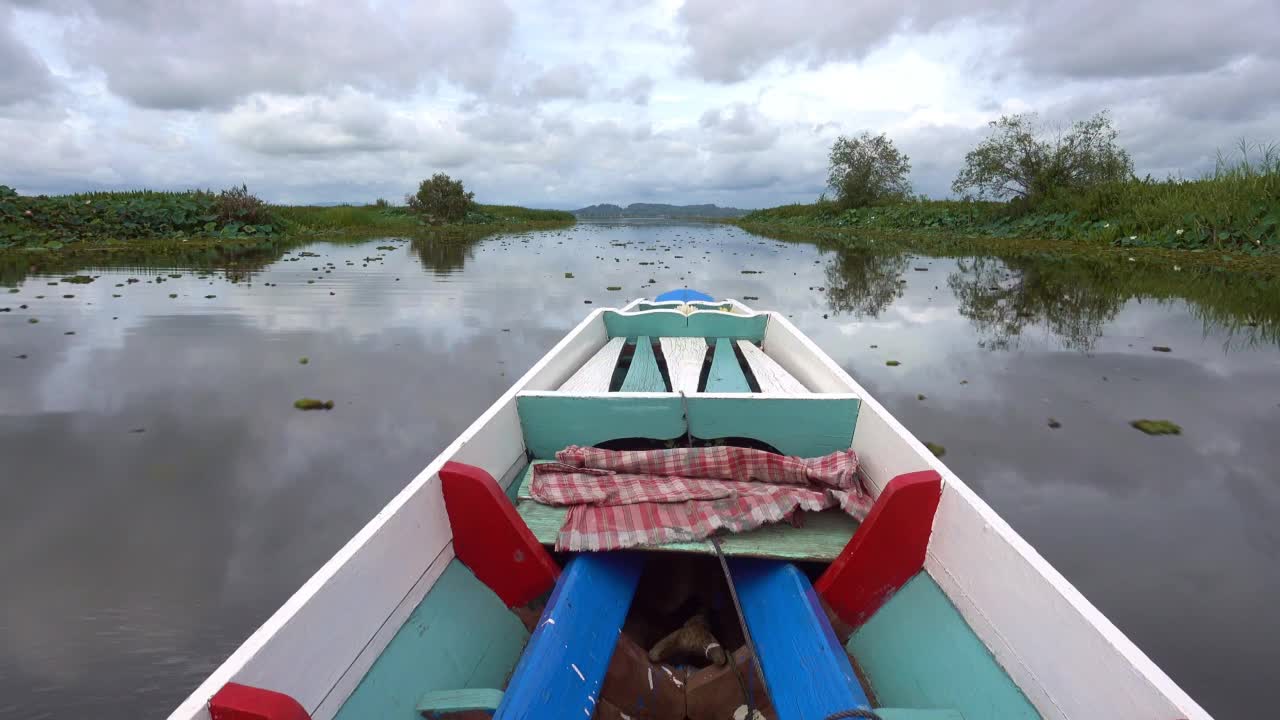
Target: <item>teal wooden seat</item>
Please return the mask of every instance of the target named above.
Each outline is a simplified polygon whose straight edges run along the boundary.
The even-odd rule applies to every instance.
[[[655,357],[650,337],[646,336],[638,336],[636,342],[636,347],[628,371],[620,389],[621,392],[665,392],[667,388]]]
[[[780,720],[813,720],[846,710],[870,708],[870,702],[858,681],[848,657],[835,635],[808,579],[791,563],[734,557],[729,563],[748,630],[755,647],[771,700]]]
[[[574,557],[561,574],[535,630],[528,642],[494,716],[498,720],[558,720],[564,718],[591,717],[600,698],[600,690],[624,620],[635,592],[644,558],[636,553],[610,552],[581,554]]]
[[[492,715],[499,705],[504,693],[500,690],[484,688],[474,689],[442,690],[426,692],[417,703],[417,711],[428,720],[445,720],[450,717],[460,716],[465,713]]]
[[[721,338],[716,341],[712,364],[705,388],[706,393],[749,393],[750,389],[745,375],[734,351],[732,341],[727,338]]]

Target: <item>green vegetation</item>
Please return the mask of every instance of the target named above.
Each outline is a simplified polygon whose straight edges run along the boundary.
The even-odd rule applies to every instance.
[[[846,209],[906,200],[911,194],[909,158],[898,150],[892,141],[883,133],[877,136],[865,132],[856,137],[838,136],[829,153],[828,187],[835,193],[837,208]]]
[[[936,457],[942,458],[946,452],[945,446],[928,441],[924,441],[924,446]]]
[[[299,410],[332,410],[334,406],[334,401],[323,401],[312,398],[302,398],[294,402],[294,407]]]
[[[1133,176],[1133,165],[1128,153],[1117,145],[1117,131],[1112,127],[1109,115],[1104,110],[1089,119],[1075,123],[1068,133],[1051,133],[1040,124],[1035,114],[1014,114],[989,123],[991,135],[966,155],[965,162],[953,184],[953,191],[962,196],[968,194],[996,199],[1016,198],[1032,202],[1051,195],[1076,192],[1108,183],[1122,182]]]
[[[1177,435],[1181,434],[1181,427],[1173,422],[1166,420],[1159,420],[1141,419],[1130,422],[1131,426],[1149,435]]]
[[[468,207],[461,220],[444,225],[436,214],[393,206],[383,199],[365,206],[278,206],[265,203],[242,186],[217,193],[206,191],[174,192],[108,192],[55,196],[20,196],[10,187],[0,185],[0,277],[35,265],[72,268],[94,262],[153,264],[165,259],[174,264],[218,264],[249,257],[276,256],[288,248],[321,236],[372,236],[431,237],[443,231],[469,237],[498,232],[562,226],[575,221],[570,212],[475,204],[466,192]]]
[[[964,200],[905,199],[906,184],[886,184],[884,194],[862,190],[865,186],[878,187],[876,178],[896,177],[888,170],[909,168],[905,156],[897,166],[891,140],[865,135],[856,142],[880,144],[880,154],[863,150],[858,165],[849,160],[855,142],[841,137],[832,148],[829,181],[838,199],[755,211],[734,222],[748,230],[777,237],[807,235],[833,242],[887,242],[906,249],[930,252],[964,249],[974,253],[1031,250],[1132,252],[1135,248],[1202,253],[1181,261],[1213,266],[1254,258],[1271,258],[1265,264],[1275,267],[1280,256],[1280,146],[1240,144],[1233,153],[1220,153],[1215,170],[1198,179],[1134,177],[1128,153],[1119,144],[1109,117],[1104,111],[1062,133],[1047,132],[1034,115],[1012,115],[991,123],[992,134],[969,153],[952,187]],[[873,168],[851,173],[853,167]]]
[[[224,238],[262,238],[278,233],[284,228],[278,216],[244,187],[229,189],[216,194],[210,191],[93,193],[51,197],[23,197],[7,186],[0,186],[0,249],[59,250],[68,244],[79,242],[103,242],[126,239],[182,238],[193,236]]]
[[[466,191],[461,180],[455,180],[443,173],[436,173],[429,179],[421,181],[419,188],[415,194],[406,195],[406,204],[411,212],[425,219],[441,222],[454,223],[463,221],[472,210],[474,205],[474,193]]]
[[[287,230],[294,233],[321,234],[339,233],[344,234],[359,233],[413,235],[433,227],[452,227],[432,222],[432,218],[417,215],[405,207],[374,204],[361,206],[278,206],[274,208],[287,223]],[[564,211],[529,209],[524,207],[475,204],[462,220],[454,225],[499,226],[512,228],[560,225],[573,222],[573,215]]]
[[[275,208],[291,229],[315,233],[342,232],[382,232],[393,233],[410,229],[417,225],[417,220],[403,209],[376,205],[357,206],[349,205],[327,206],[279,206]]]

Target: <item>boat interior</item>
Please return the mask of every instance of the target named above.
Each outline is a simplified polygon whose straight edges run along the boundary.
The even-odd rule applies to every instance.
[[[560,554],[551,551],[567,510],[534,501],[529,489],[534,465],[553,460],[556,452],[570,445],[631,449],[730,444],[808,458],[851,448],[860,398],[807,386],[763,345],[767,316],[730,303],[643,303],[603,314],[607,335],[556,390],[520,392],[516,397],[525,460],[501,479],[473,472],[502,493],[501,502],[476,528],[477,544],[502,544],[492,529],[506,522],[524,526],[554,565],[532,601],[501,587],[520,568],[484,568],[485,558],[465,551],[468,534],[450,509],[457,554],[383,650],[338,712],[337,718],[553,717],[734,719],[751,717],[819,720],[839,711],[870,707],[883,719],[1036,718],[1038,714],[921,565],[936,486],[924,482],[925,538],[911,537],[910,487],[890,506],[885,488],[864,525],[879,524],[873,534],[839,509],[807,514],[798,520],[719,537],[717,545],[702,541],[607,553]],[[858,589],[859,574],[884,575],[878,557],[913,552],[919,551],[889,588]],[[839,608],[841,587],[863,597],[860,608]]]

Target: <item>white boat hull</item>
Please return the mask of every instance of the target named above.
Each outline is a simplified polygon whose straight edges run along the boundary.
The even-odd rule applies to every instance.
[[[925,569],[1037,711],[1045,718],[1148,718],[1197,720],[1210,717],[989,507],[855,381],[781,315],[769,313],[762,349],[812,392],[856,394],[863,400],[851,444],[876,495],[892,477],[929,468],[942,475],[943,489],[925,562]],[[169,716],[174,720],[208,718],[208,700],[229,681],[289,694],[316,720],[331,720],[455,555],[437,473],[450,460],[481,467],[507,487],[527,465],[516,399],[519,392],[555,390],[609,341],[601,309],[592,312],[436,458],[277,611]],[[742,304],[730,301],[739,313],[753,312]]]

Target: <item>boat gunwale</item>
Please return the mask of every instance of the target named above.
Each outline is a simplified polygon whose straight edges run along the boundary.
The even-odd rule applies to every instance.
[[[858,451],[864,477],[877,497],[889,480],[902,473],[930,468],[942,476],[943,495],[935,516],[924,568],[1044,719],[1092,716],[1100,706],[1109,708],[1120,717],[1152,717],[1163,713],[1186,720],[1211,720],[1211,716],[1099,610],[1011,526],[911,433],[900,421],[809,338],[779,313],[773,312],[762,346],[767,350],[785,335],[819,361],[805,377],[771,353],[788,371],[813,388],[817,369],[829,375],[826,379],[860,395],[862,405],[852,447]],[[1044,610],[1027,612],[1025,604],[1013,603],[1004,618],[992,618],[984,608],[996,605],[977,598],[974,581],[990,575],[994,564],[1011,560],[1021,563],[1022,580],[1041,580],[1052,593],[1043,599]],[[1044,656],[1082,638],[1075,630],[1091,630],[1101,644],[1089,646],[1090,658],[1109,648],[1160,697],[1143,699],[1122,692],[1126,677],[1083,662],[1060,662],[1057,656],[1033,661],[1026,649]],[[881,467],[876,454],[859,448],[865,441],[867,427],[876,421],[905,442],[921,466]],[[999,538],[1010,552],[1003,559],[979,554],[956,537],[966,529],[982,538]],[[1013,639],[1007,633],[1018,613],[1028,614],[1034,629],[1029,640]],[[977,522],[967,528],[953,525],[949,537],[946,523],[964,519],[956,514],[967,510]],[[1073,616],[1079,628],[1063,630],[1060,622]],[[1077,688],[1076,693],[1059,693],[1048,684]],[[1112,684],[1112,692],[1101,694],[1100,687]],[[1045,641],[1047,631],[1062,642]],[[1063,602],[1073,614],[1061,613]],[[1089,680],[1078,671],[1088,668]],[[1046,618],[1057,622],[1046,628]],[[1058,669],[1056,675],[1040,671]],[[997,581],[1006,591],[1009,584]]]
[[[934,523],[924,568],[1018,687],[1045,718],[1083,717],[1104,706],[1120,716],[1164,716],[1200,720],[1211,717],[982,499],[939,460],[874,397],[779,312],[753,310],[735,301],[725,301],[768,319],[761,347],[814,393],[850,393],[862,404],[852,443],[863,461],[864,476],[876,496],[895,475],[922,469],[936,470],[943,479],[943,496]],[[315,692],[300,698],[284,679],[297,679],[299,672],[257,662],[324,591],[340,592],[335,583],[343,572],[380,572],[379,562],[396,556],[367,557],[371,542],[415,500],[440,505],[426,508],[443,516],[442,498],[426,496],[443,463],[469,451],[469,443],[485,432],[498,436],[510,430],[492,424],[515,419],[512,460],[494,473],[511,482],[527,464],[515,403],[521,392],[551,393],[609,339],[602,316],[646,302],[642,297],[622,307],[594,309],[509,388],[397,494],[224,661],[171,714],[170,719],[209,718],[207,700],[227,682],[243,682],[294,695],[315,720],[332,719],[360,679],[394,634],[397,613],[411,611],[433,584],[424,582],[446,554],[452,560],[452,537],[445,520],[443,545],[427,562],[424,557],[407,590],[395,590],[388,609],[353,656],[332,660],[343,668],[316,699]],[[314,660],[298,663],[299,647],[275,651],[276,662],[306,665],[307,675],[317,675]],[[866,449],[884,440],[884,452]],[[322,617],[303,618],[319,626]],[[999,584],[1006,597],[992,594]],[[365,567],[352,566],[357,557]]]

